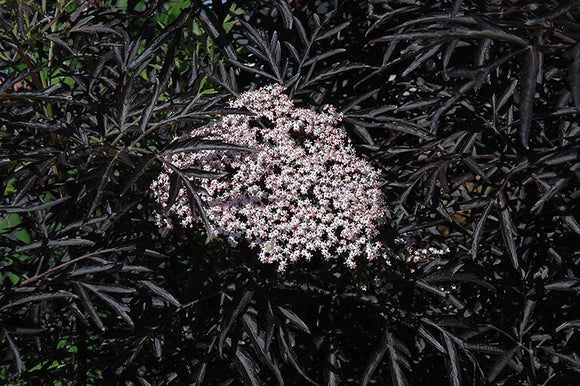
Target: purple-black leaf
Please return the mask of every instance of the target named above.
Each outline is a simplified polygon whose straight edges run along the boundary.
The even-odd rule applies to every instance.
[[[348,21],[334,27],[320,35],[316,37],[315,41],[320,41],[328,38],[339,33],[341,31],[348,27],[351,24]]]
[[[130,189],[137,180],[149,167],[153,162],[155,160],[155,156],[152,154],[146,154],[141,162],[135,169],[123,187],[120,194],[123,195]]]
[[[141,280],[137,282],[150,291],[154,294],[164,299],[167,303],[172,304],[177,307],[181,307],[181,303],[172,295],[168,291],[161,287],[147,280]]]
[[[308,334],[312,334],[305,322],[292,311],[283,307],[279,306],[277,306],[277,310],[291,323],[296,327],[300,329]]]
[[[463,164],[464,163],[472,170],[477,174],[481,176],[481,177],[486,183],[491,184],[491,181],[487,176],[484,171],[475,160],[471,157],[466,157],[462,158],[462,160]]]
[[[446,358],[447,365],[450,385],[457,386],[461,386],[460,369],[459,360],[455,346],[455,344],[448,334],[449,333],[444,332],[443,334],[445,345],[447,352],[448,356]]]
[[[275,363],[271,357],[270,353],[267,349],[264,339],[264,334],[260,334],[257,323],[254,316],[250,315],[247,311],[242,317],[242,321],[244,326],[244,330],[249,337],[252,346],[262,362],[267,365],[274,374],[277,384],[281,386],[284,385],[284,381],[277,363]]]
[[[217,140],[209,140],[197,138],[191,138],[181,141],[177,141],[170,145],[163,153],[165,155],[169,155],[179,153],[196,152],[201,151],[218,150],[225,151],[229,150],[234,151],[251,151],[253,150],[243,146],[230,144]]]
[[[258,386],[262,385],[258,377],[258,371],[259,367],[255,361],[251,357],[242,347],[238,346],[235,353],[233,357],[233,361],[236,366],[243,377],[245,385]]]
[[[570,88],[576,108],[580,110],[580,43],[577,43],[571,51],[572,64],[570,65],[569,72],[569,78]]]
[[[289,339],[289,333],[287,329],[281,326],[277,326],[277,335],[280,342],[284,351],[285,357],[296,370],[303,378],[315,386],[319,384],[309,376],[307,375],[298,361],[298,358],[291,345]]]
[[[382,334],[382,338],[378,346],[375,348],[368,361],[359,384],[362,386],[366,386],[370,381],[373,374],[378,366],[382,360],[389,347],[389,341],[387,336],[389,332],[385,329]],[[395,375],[396,371],[394,367],[392,367],[394,384],[398,385],[405,384],[403,375],[403,381],[394,380],[398,377]],[[393,365],[398,367],[398,364]],[[395,356],[397,355],[395,352]]]
[[[500,230],[505,243],[508,249],[508,252],[511,259],[512,264],[514,268],[519,269],[519,263],[517,253],[517,249],[515,240],[515,236],[517,233],[515,225],[511,218],[510,209],[504,193],[503,192],[499,194],[499,207],[498,209],[500,213]]]
[[[26,206],[1,207],[0,208],[0,212],[11,213],[21,213],[47,209],[62,203],[63,202],[67,201],[72,197],[68,196],[67,197],[63,197],[55,200],[46,202],[38,205]]]
[[[246,289],[235,297],[232,302],[232,306],[230,308],[224,316],[220,325],[220,334],[218,342],[218,349],[220,353],[222,352],[224,343],[227,336],[234,323],[243,312],[249,304],[252,299],[254,295],[254,291]]]
[[[274,3],[276,7],[280,12],[284,23],[284,27],[288,29],[289,30],[291,30],[293,25],[293,15],[289,5],[287,1],[283,0],[275,0]]]
[[[303,25],[299,19],[295,16],[293,17],[294,23],[293,23],[296,28],[296,30],[301,41],[305,46],[308,45],[309,40],[305,29]]]
[[[169,182],[170,185],[169,194],[167,201],[167,208],[172,208],[178,196],[178,194],[182,186],[182,177],[178,174],[175,172],[170,175]]]
[[[63,290],[58,290],[58,291],[51,293],[40,294],[32,295],[20,298],[10,302],[1,307],[0,306],[0,311],[23,304],[31,302],[36,302],[49,300],[56,299],[68,299],[72,298],[76,300],[77,296],[70,292]]]
[[[230,60],[236,60],[237,56],[235,51],[222,25],[216,18],[212,12],[209,12],[205,6],[201,6],[198,13],[199,20],[205,30],[218,46],[224,55]],[[188,13],[183,12],[181,16],[184,16]],[[185,17],[182,19],[185,20]]]
[[[11,335],[10,335],[6,329],[3,329],[4,335],[8,343],[10,349],[13,355],[14,361],[17,371],[19,377],[21,376],[25,369],[25,367],[21,357],[20,353],[16,344],[14,340]]]
[[[520,135],[521,141],[525,148],[529,148],[529,135],[532,122],[533,109],[536,89],[536,80],[539,68],[539,55],[537,47],[533,46],[529,46],[523,60],[522,71],[520,79],[520,85],[521,89],[520,94]]]
[[[82,283],[78,283],[92,292],[109,306],[128,324],[133,328],[135,326],[133,321],[129,315],[129,307],[124,304],[120,303],[112,297],[103,293],[96,287],[87,283]]]
[[[516,353],[520,348],[516,346],[511,349],[501,356],[494,364],[490,369],[486,375],[487,381],[493,383],[499,374],[511,360]]]
[[[79,238],[73,239],[65,239],[55,240],[41,241],[28,244],[21,247],[17,248],[17,252],[25,252],[33,250],[38,248],[45,247],[52,247],[75,246],[92,246],[96,244],[93,241]]]
[[[487,206],[482,215],[478,221],[473,231],[472,236],[472,241],[471,254],[473,259],[476,259],[480,241],[482,236],[485,223],[490,213],[493,206],[491,201],[487,200]]]
[[[89,297],[85,290],[81,285],[77,283],[73,283],[75,290],[79,296],[85,310],[91,317],[93,321],[99,330],[104,331],[106,329],[92,301]]]

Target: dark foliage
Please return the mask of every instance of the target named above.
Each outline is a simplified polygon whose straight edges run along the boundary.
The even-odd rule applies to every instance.
[[[574,384],[580,377],[579,246],[580,82],[580,2],[372,1],[239,1],[232,9],[232,1],[81,2],[67,8],[30,1],[0,1],[0,166],[2,195],[0,205],[0,325],[1,381],[14,384],[260,384]],[[339,263],[314,260],[289,266],[283,275],[260,263],[246,246],[234,251],[211,239],[205,226],[162,234],[153,221],[155,206],[148,189],[169,152],[227,149],[228,145],[202,139],[173,142],[173,138],[230,111],[225,102],[242,91],[275,82],[282,83],[298,105],[317,109],[330,102],[345,114],[344,125],[362,153],[381,169],[391,213],[382,233],[392,261],[361,262],[353,272]],[[393,240],[402,235],[413,238],[413,248],[449,246],[450,252],[427,261],[405,262],[405,250]],[[199,191],[175,165],[166,165],[175,171],[171,195],[185,186],[194,210],[204,214]],[[195,174],[199,178],[216,178],[210,174]]]

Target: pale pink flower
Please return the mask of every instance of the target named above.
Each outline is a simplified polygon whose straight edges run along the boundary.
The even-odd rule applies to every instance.
[[[209,194],[203,197],[208,217],[215,233],[234,246],[244,238],[251,248],[257,249],[259,259],[266,263],[277,263],[280,271],[289,263],[302,258],[308,260],[316,253],[326,258],[343,258],[350,268],[356,267],[355,259],[360,256],[372,259],[383,255],[380,243],[376,241],[377,226],[383,219],[386,209],[382,193],[378,187],[379,173],[365,160],[357,156],[344,130],[336,126],[341,117],[332,106],[326,106],[321,113],[295,107],[280,85],[271,85],[252,92],[247,92],[231,103],[232,108],[247,108],[253,115],[229,115],[190,133],[191,137],[204,137],[251,148],[255,152],[233,151],[210,151],[170,155],[167,160],[180,168],[192,168],[229,173],[225,178],[210,180],[204,179],[197,181]],[[200,216],[191,211],[185,190],[181,190],[175,203],[171,208],[167,207],[170,170],[166,169],[151,186],[157,200],[162,206],[162,213],[156,214],[159,226],[171,227],[170,213],[177,215],[183,226],[190,227],[201,221]]]
[[[450,252],[450,249],[446,246],[443,248],[428,247],[424,248],[416,248],[417,241],[413,233],[405,233],[394,239],[395,244],[403,246],[403,258],[406,262],[423,263],[434,259]]]

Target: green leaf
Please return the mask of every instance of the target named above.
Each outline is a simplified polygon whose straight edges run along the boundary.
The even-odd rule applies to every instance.
[[[6,272],[6,274],[5,276],[10,280],[13,285],[15,285],[20,281],[20,277],[17,275],[11,272]]]

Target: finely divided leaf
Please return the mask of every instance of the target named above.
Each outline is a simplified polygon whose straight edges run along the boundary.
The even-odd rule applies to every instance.
[[[0,212],[11,213],[19,213],[30,212],[40,210],[44,210],[60,204],[67,201],[72,197],[68,196],[60,198],[37,205],[27,206],[10,206],[0,207]]]
[[[74,299],[79,298],[74,294],[64,290],[58,290],[58,291],[51,293],[33,295],[17,299],[1,307],[0,306],[0,311],[23,304],[30,302],[36,302],[55,299],[67,299],[72,298]]]
[[[536,86],[536,80],[539,68],[539,55],[537,47],[533,46],[529,46],[524,58],[522,71],[520,79],[520,84],[521,88],[520,95],[520,133],[521,141],[525,148],[528,148],[530,128],[532,123],[533,107],[535,98]]]
[[[408,383],[402,368],[401,367],[401,363],[410,371],[410,366],[404,355],[409,355],[408,349],[387,330],[385,330],[385,336],[388,349],[391,368],[391,376],[393,385],[400,386],[406,386]]]
[[[96,326],[102,331],[105,331],[105,327],[92,301],[89,297],[85,290],[82,286],[77,283],[73,283],[75,290],[80,297],[81,302],[85,310],[91,317]]]
[[[277,384],[281,386],[284,385],[283,377],[277,364],[271,357],[270,353],[267,349],[264,339],[264,334],[260,334],[255,317],[248,312],[246,312],[242,317],[242,319],[244,330],[250,339],[250,342],[255,351],[262,362],[267,365],[274,374]]]
[[[519,269],[519,263],[517,253],[517,249],[515,239],[515,235],[517,234],[515,225],[511,218],[509,206],[504,193],[503,192],[499,194],[499,201],[500,223],[500,227],[501,233],[508,250],[514,268]]]
[[[445,358],[447,363],[449,379],[451,385],[456,386],[461,386],[460,371],[460,367],[459,360],[457,356],[457,352],[455,346],[455,344],[447,333],[443,331],[444,340],[448,355]]]
[[[177,141],[170,145],[163,153],[163,155],[167,155],[186,152],[193,152],[213,150],[217,150],[248,151],[252,151],[252,149],[243,146],[228,144],[218,140],[208,140],[195,137],[196,138],[191,138],[181,141]]]
[[[513,357],[520,348],[517,346],[511,349],[501,356],[490,369],[486,375],[487,381],[493,383],[499,374],[512,359]]]
[[[281,326],[277,326],[277,335],[282,347],[285,357],[301,376],[309,382],[314,385],[318,385],[318,383],[305,373],[301,365],[299,364],[297,356],[293,349],[291,344],[289,340],[289,333],[287,329]]]
[[[277,310],[292,324],[296,327],[300,329],[308,334],[311,334],[310,330],[302,319],[297,316],[294,312],[290,310],[280,306],[276,306]]]
[[[258,386],[262,385],[258,377],[259,366],[243,348],[237,345],[236,351],[232,359],[233,359],[234,363],[243,377],[245,385]]]
[[[167,303],[172,304],[177,307],[181,307],[181,303],[172,295],[166,290],[151,282],[147,280],[141,280],[137,282],[142,286],[146,288],[156,295],[164,299]]]
[[[232,301],[233,304],[230,307],[225,316],[224,314],[222,321],[220,325],[220,334],[218,342],[218,349],[220,353],[222,352],[224,343],[228,333],[237,319],[242,313],[246,308],[252,299],[255,291],[245,289],[242,293],[238,294]]]
[[[25,369],[25,367],[21,357],[20,353],[16,344],[14,340],[11,335],[10,335],[6,329],[3,329],[4,335],[5,336],[8,343],[10,349],[13,355],[14,360],[17,371],[19,377],[21,376]]]
[[[474,230],[473,229],[471,251],[472,259],[476,259],[480,241],[482,236],[485,223],[493,207],[492,202],[488,200],[486,209],[477,223]]]
[[[170,175],[169,184],[170,184],[169,195],[166,203],[167,207],[168,208],[172,208],[177,198],[182,185],[182,178],[179,174],[174,172]]]
[[[348,21],[334,27],[320,35],[315,38],[315,41],[320,41],[328,38],[339,33],[339,32],[343,30],[351,24]]]
[[[387,351],[389,346],[389,342],[387,336],[389,331],[385,329],[382,334],[382,338],[379,344],[375,349],[368,361],[362,377],[359,383],[360,386],[366,386],[369,382],[374,372],[382,360],[383,356]],[[393,374],[393,379],[397,378]],[[400,384],[398,381],[394,384]],[[394,374],[394,367],[393,372]]]
[[[135,326],[133,321],[129,315],[129,308],[127,305],[119,303],[119,302],[110,296],[100,292],[98,288],[90,284],[81,282],[79,284],[90,290],[92,292],[109,306],[126,322],[133,328]]]
[[[580,110],[580,43],[577,43],[571,51],[572,63],[569,69],[569,80],[570,88],[576,108]]]

